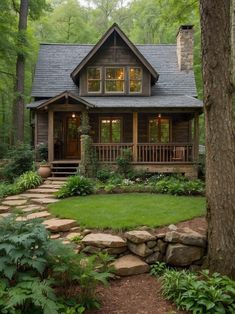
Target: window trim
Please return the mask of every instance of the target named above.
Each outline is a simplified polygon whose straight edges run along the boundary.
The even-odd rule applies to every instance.
[[[89,68],[88,66],[86,70],[87,82],[87,93],[92,94],[101,94],[102,92],[102,67],[100,66],[89,66]],[[100,79],[89,79],[88,76],[88,69],[92,69],[90,68],[95,68],[100,70]],[[99,81],[100,83],[100,90],[98,91],[89,91],[89,81]]]
[[[119,144],[123,142],[123,117],[119,116],[101,116],[103,117],[99,117],[99,143],[102,144]],[[111,141],[107,142],[107,143],[102,142],[102,133],[101,135],[102,130],[101,128],[102,124],[102,120],[120,120],[120,142],[115,142]],[[109,137],[109,141],[111,139],[112,133],[111,126],[112,124],[110,123]]]
[[[126,70],[125,66],[104,66],[104,93],[107,94],[125,94],[126,86]],[[106,79],[106,70],[112,68],[122,68],[123,70],[123,80],[111,79]],[[106,81],[122,81],[123,83],[123,91],[107,91],[106,86]]]
[[[158,117],[159,114],[162,114],[160,113],[158,113],[157,116],[148,117],[148,142],[151,143],[157,143],[164,144],[171,143],[172,141],[172,121],[171,117],[165,116]],[[156,142],[151,142],[150,139],[150,120],[155,120],[157,119],[167,119],[169,122],[169,141],[167,142],[161,142],[161,123],[160,125],[160,129],[159,127],[157,131],[158,133],[158,141]]]
[[[129,92],[128,90],[129,94],[141,94],[143,91],[143,71],[142,67],[138,66],[129,66],[128,69],[128,76]],[[130,70],[131,68],[138,69],[142,70],[141,71],[141,79],[137,80],[132,80],[130,76]],[[130,89],[131,85],[130,82],[133,81],[141,81],[141,90],[137,92],[136,91],[132,92]]]

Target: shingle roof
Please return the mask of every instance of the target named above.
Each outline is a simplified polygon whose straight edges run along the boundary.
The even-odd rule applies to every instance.
[[[38,61],[36,67],[32,91],[32,97],[52,97],[66,90],[71,91],[76,95],[80,94],[78,88],[74,83],[70,76],[71,73],[74,69],[83,59],[93,47],[93,45],[58,44],[57,44],[41,44],[39,54]],[[152,95],[183,95],[196,96],[196,89],[194,75],[193,71],[186,72],[178,70],[176,51],[176,45],[135,45],[156,71],[160,74],[159,80],[152,89]]]
[[[191,96],[177,95],[164,96],[160,95],[161,96],[143,97],[79,97],[92,105],[96,108],[202,108],[202,102],[199,100]],[[27,105],[28,108],[36,108],[38,107],[47,100],[39,100]]]

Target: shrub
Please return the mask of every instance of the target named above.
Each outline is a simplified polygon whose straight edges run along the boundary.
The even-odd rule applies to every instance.
[[[39,176],[37,172],[33,171],[28,171],[23,174],[16,180],[16,184],[19,189],[23,191],[28,189],[37,187],[38,186],[42,183],[42,179],[41,176]]]
[[[37,156],[38,154],[39,161],[43,161],[43,160],[47,161],[48,159],[48,144],[46,143],[39,143],[36,148]]]
[[[203,271],[197,276],[196,274],[186,271],[166,270],[162,278],[163,282],[163,293],[166,298],[175,302],[178,307],[196,314],[197,313],[224,313],[231,314],[235,312],[235,282],[225,276],[221,276],[217,272],[210,276],[208,271]]]
[[[69,178],[64,186],[63,185],[60,189],[56,194],[58,198],[64,198],[74,196],[85,196],[93,193],[94,189],[94,183],[89,179],[85,177],[77,175],[69,177]]]
[[[6,182],[2,183],[0,183],[0,199],[9,195],[13,195],[18,194],[22,191],[17,186],[16,184],[10,184]]]
[[[166,193],[176,195],[200,195],[204,193],[205,185],[202,181],[199,180],[189,181],[187,179],[183,179],[175,177],[167,177],[160,180],[156,183],[155,188],[157,193]]]
[[[4,177],[12,182],[14,179],[24,173],[24,172],[32,170],[33,166],[34,154],[33,152],[28,145],[21,145],[14,148],[9,151],[8,157],[10,161],[9,162],[4,168],[2,171],[2,173]]]
[[[132,152],[129,148],[127,149],[123,149],[122,154],[121,156],[117,157],[116,161],[118,166],[118,171],[126,176],[127,174],[131,169],[131,165],[130,163],[132,159]]]
[[[101,169],[97,171],[97,176],[96,174],[97,179],[104,183],[106,182],[112,177],[113,173],[113,172],[107,169]]]
[[[0,220],[0,313],[12,314],[15,313],[23,314],[50,313],[65,313],[69,314],[74,313],[83,313],[85,309],[83,305],[90,308],[93,306],[98,307],[98,303],[95,297],[95,289],[98,282],[107,283],[110,274],[106,267],[105,262],[107,258],[102,259],[98,256],[85,257],[84,255],[75,253],[73,246],[65,245],[57,239],[57,241],[49,239],[49,234],[43,225],[36,220],[26,221],[17,221],[14,215]],[[77,285],[79,289],[79,295],[75,294],[78,289],[74,289],[74,285]],[[58,298],[58,287],[60,294],[60,298]],[[99,272],[95,270],[99,268]]]

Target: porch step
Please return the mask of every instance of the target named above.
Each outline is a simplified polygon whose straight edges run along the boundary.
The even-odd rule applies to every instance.
[[[54,161],[53,160],[51,169],[52,171],[52,176],[55,177],[60,176],[64,177],[73,175],[77,173],[77,170],[79,166],[79,161],[69,160],[67,161]]]

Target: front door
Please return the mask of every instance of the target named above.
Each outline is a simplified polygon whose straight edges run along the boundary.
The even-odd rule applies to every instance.
[[[66,138],[65,157],[67,158],[76,159],[80,159],[80,138],[78,129],[80,125],[80,120],[79,116],[75,115],[74,116],[70,116],[66,117]]]

